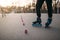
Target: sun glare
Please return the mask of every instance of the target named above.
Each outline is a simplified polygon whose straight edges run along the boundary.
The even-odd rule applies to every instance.
[[[16,3],[14,5],[23,7],[24,6],[30,4],[28,3],[32,3],[32,0],[0,0],[0,6],[4,6],[3,7],[7,6],[11,6],[13,2],[14,3]]]
[[[22,6],[23,8],[23,6],[27,5],[33,1],[31,0],[20,0],[20,3],[19,1],[20,6]]]

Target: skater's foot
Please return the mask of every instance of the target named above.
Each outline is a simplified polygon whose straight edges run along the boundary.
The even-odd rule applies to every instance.
[[[36,26],[42,26],[41,22],[41,18],[37,17],[37,20],[33,22],[33,24],[31,25]]]
[[[41,18],[37,17],[37,20],[32,23],[34,24],[38,23],[41,24]]]
[[[45,24],[45,28],[50,28],[49,25],[51,24],[52,20],[52,18],[48,18],[47,22]]]

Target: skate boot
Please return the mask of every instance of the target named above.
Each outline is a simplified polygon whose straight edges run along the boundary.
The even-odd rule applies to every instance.
[[[50,23],[51,25],[52,19],[53,18],[48,18],[47,22],[45,24],[45,28],[49,28]]]
[[[38,18],[37,16],[37,20],[33,22],[33,24],[31,25],[36,26],[42,26],[41,22],[41,18]]]

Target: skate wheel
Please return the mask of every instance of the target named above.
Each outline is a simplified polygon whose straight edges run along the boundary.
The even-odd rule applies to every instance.
[[[42,25],[43,24],[35,23],[37,24],[32,24],[33,27],[41,27]]]

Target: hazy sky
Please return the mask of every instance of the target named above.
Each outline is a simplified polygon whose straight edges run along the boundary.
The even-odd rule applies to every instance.
[[[11,6],[12,4],[12,3],[17,6],[23,6],[27,5],[33,1],[34,0],[0,0],[0,5],[6,7],[4,6],[9,6],[7,5]],[[60,0],[59,0],[59,1],[60,1]]]
[[[15,6],[16,4],[18,7],[18,5],[22,6],[27,5],[33,1],[31,0],[0,0],[0,5],[3,6],[7,6],[7,5],[11,6],[13,2],[14,4],[15,2]]]

